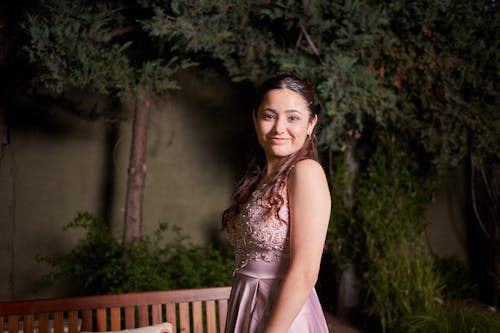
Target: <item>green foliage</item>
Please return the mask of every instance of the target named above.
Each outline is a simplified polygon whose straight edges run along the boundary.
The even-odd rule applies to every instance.
[[[448,299],[477,299],[479,294],[478,286],[471,282],[471,272],[463,261],[454,255],[450,257],[436,257],[435,260],[436,267],[442,277],[444,282],[443,295]]]
[[[332,201],[332,208],[328,230],[327,245],[332,254],[333,264],[342,270],[349,263],[358,262],[357,258],[362,257],[365,249],[363,231],[352,209],[348,208],[344,200],[349,180],[347,167],[343,155],[338,155],[333,158],[329,182],[330,182]]]
[[[362,228],[365,241],[364,252],[367,270],[365,276],[369,291],[373,298],[373,310],[380,318],[384,331],[393,328],[399,318],[421,311],[428,310],[436,299],[441,297],[442,280],[435,267],[433,257],[426,251],[423,216],[425,205],[429,200],[431,192],[428,179],[419,179],[416,172],[408,162],[412,160],[403,143],[389,141],[379,146],[378,150],[384,149],[384,153],[379,152],[370,159],[365,173],[359,178],[356,195],[357,201],[356,212]]]
[[[328,240],[328,244],[337,265],[341,268],[348,263],[356,263],[361,272],[366,285],[370,301],[367,310],[378,318],[384,331],[392,331],[400,318],[428,310],[442,297],[443,281],[434,259],[426,248],[424,233],[426,226],[423,219],[425,205],[430,199],[433,187],[432,178],[428,178],[418,165],[413,163],[411,147],[408,143],[394,140],[395,135],[384,128],[372,133],[371,145],[376,148],[362,162],[365,166],[356,183],[356,190],[354,194],[355,205],[353,209],[348,208],[344,201],[347,183],[347,170],[344,160],[341,156],[334,159],[332,179],[332,198],[333,208]]]
[[[56,94],[60,94],[70,88],[79,88],[113,97],[117,97],[123,101],[133,98],[140,92],[146,90],[153,93],[161,93],[178,87],[172,76],[180,69],[189,67],[194,64],[187,59],[164,55],[155,59],[143,49],[141,54],[135,47],[142,44],[141,33],[131,34],[138,29],[134,16],[130,18],[124,8],[114,8],[113,4],[83,0],[70,1],[62,0],[48,0],[42,2],[42,6],[33,14],[28,15],[23,27],[29,37],[29,45],[24,46],[31,62],[37,64],[40,73],[35,79],[35,85],[41,84]]]
[[[401,322],[395,331],[405,333],[468,333],[472,332],[491,333],[500,332],[500,315],[493,310],[474,304],[463,302],[452,302],[454,303],[436,304],[426,312],[406,317]]]
[[[192,53],[203,59],[203,54],[207,54],[212,61],[220,62],[233,80],[238,81],[250,78],[253,82],[260,81],[271,66],[271,60],[267,51],[275,46],[270,28],[269,23],[265,23],[260,16],[259,10],[265,5],[264,1],[251,2],[245,1],[221,1],[203,0],[195,2],[178,0],[171,2],[170,8],[165,6],[161,3],[153,6],[153,17],[149,20],[142,21],[143,29],[155,38],[171,42],[177,51],[189,57]],[[260,23],[265,24],[259,28]]]
[[[166,225],[161,225],[153,237],[144,236],[126,244],[121,244],[112,236],[108,227],[102,219],[86,212],[77,214],[74,220],[67,225],[64,229],[82,229],[86,231],[85,237],[81,239],[75,247],[65,254],[39,257],[40,261],[46,263],[52,267],[52,272],[43,278],[42,285],[49,285],[57,281],[71,281],[72,286],[81,294],[90,295],[153,290],[160,290],[229,285],[233,264],[232,254],[228,247],[200,246],[194,245],[187,242],[187,237],[181,234],[178,228],[169,229]],[[165,245],[163,238],[164,234],[169,232],[175,237]]]
[[[498,50],[500,39],[497,32],[500,27],[494,1],[393,1],[383,4],[367,1],[346,0],[282,1],[253,1],[204,0],[195,2],[178,0],[165,7],[163,3],[154,6],[152,19],[142,21],[144,30],[155,38],[170,42],[183,55],[218,62],[234,81],[247,80],[256,83],[277,70],[293,70],[305,74],[317,84],[319,101],[324,111],[322,142],[335,150],[342,149],[344,140],[354,131],[362,132],[372,124],[397,126],[406,139],[414,141],[439,171],[459,163],[470,148],[476,158],[498,158],[500,135],[496,130],[500,124],[498,109]]]
[[[370,293],[373,297],[373,303],[370,310],[372,314],[376,314],[380,319],[382,328],[386,332],[392,332],[399,319],[423,311],[429,311],[435,302],[440,300],[442,285],[441,279],[434,266],[433,258],[426,251],[423,240],[405,239],[397,240],[387,253],[382,254],[378,251],[369,252],[370,268],[365,277],[367,281]]]
[[[422,234],[426,226],[423,220],[425,205],[431,200],[432,179],[425,175],[419,176],[419,166],[412,165],[413,160],[409,145],[403,142],[391,142],[392,138],[384,132],[377,132],[378,139],[373,143],[377,146],[376,151],[367,163],[366,172],[359,177],[357,185],[357,194],[358,198],[357,211],[362,218],[364,228],[366,233],[373,236],[383,246],[390,246],[393,241],[402,237],[415,238]],[[381,248],[382,252],[387,248]]]
[[[383,49],[382,56],[387,80],[394,86],[399,108],[398,126],[420,143],[425,151],[430,156],[439,170],[458,164],[468,153],[472,154],[474,160],[499,158],[500,127],[500,114],[498,110],[498,89],[495,84],[499,81],[499,34],[500,24],[495,1],[486,0],[482,1],[425,1],[394,1],[393,5],[388,7],[388,13],[391,19],[391,31],[398,40],[391,47]]]

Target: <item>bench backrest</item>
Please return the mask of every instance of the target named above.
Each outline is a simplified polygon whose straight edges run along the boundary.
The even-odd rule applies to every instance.
[[[208,288],[145,292],[135,293],[38,300],[10,302],[0,302],[0,332],[17,333],[77,333],[81,331],[91,331],[95,332],[116,331],[148,326],[168,321],[174,325],[174,332],[193,333],[205,332],[209,333],[224,332],[227,308],[227,303],[231,287]]]

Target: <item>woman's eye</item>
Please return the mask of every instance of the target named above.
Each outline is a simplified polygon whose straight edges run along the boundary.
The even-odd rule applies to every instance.
[[[262,118],[266,120],[274,119],[274,115],[270,114],[264,114],[263,113]]]
[[[290,116],[289,119],[291,121],[296,121],[300,120],[300,117],[296,116]]]

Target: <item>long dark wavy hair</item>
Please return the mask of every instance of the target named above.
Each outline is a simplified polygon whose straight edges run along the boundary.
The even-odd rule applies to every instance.
[[[303,146],[296,152],[283,159],[271,176],[262,191],[263,206],[268,209],[268,214],[275,214],[278,220],[282,220],[278,214],[279,209],[284,202],[280,194],[276,189],[282,188],[286,183],[289,170],[299,161],[306,159],[313,159],[318,161],[316,125],[312,132],[307,138]],[[252,160],[245,174],[237,185],[235,190],[232,195],[229,208],[224,211],[222,215],[222,228],[227,229],[238,214],[240,213],[242,205],[247,202],[250,196],[256,189],[265,172],[266,161],[263,149],[260,148]],[[278,89],[289,89],[301,95],[308,105],[309,115],[309,122],[320,112],[315,102],[313,85],[305,79],[293,73],[280,73],[266,80],[262,85],[259,91],[258,98],[255,105],[254,111],[256,113],[266,93],[271,90]]]

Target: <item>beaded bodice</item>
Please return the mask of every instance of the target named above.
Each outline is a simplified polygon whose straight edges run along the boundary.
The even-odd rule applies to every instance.
[[[287,192],[286,185],[278,190],[284,202],[278,210],[279,219],[275,214],[267,214],[268,210],[261,204],[263,200],[261,196],[262,188],[259,188],[253,192],[249,200],[244,205],[239,215],[232,226],[228,230],[228,235],[229,241],[234,249],[236,265],[235,272],[246,266],[249,260],[264,261],[270,263],[278,263],[282,257],[289,257],[289,213]]]

